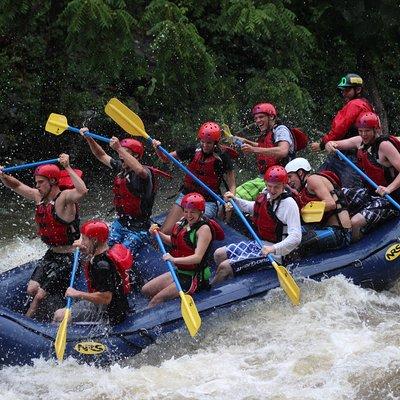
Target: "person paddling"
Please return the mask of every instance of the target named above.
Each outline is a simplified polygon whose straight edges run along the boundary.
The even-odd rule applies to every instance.
[[[129,276],[129,271],[132,266],[133,260],[131,252],[122,244],[117,244],[110,248],[107,243],[109,236],[109,228],[103,220],[90,220],[81,225],[81,239],[74,243],[86,256],[84,263],[84,270],[88,288],[87,292],[68,287],[64,295],[78,301],[73,304],[71,309],[72,321],[77,321],[109,323],[113,325],[122,322],[126,317],[129,311],[127,295],[131,290],[131,284]],[[65,308],[57,310],[54,314],[53,321],[58,323],[64,319]]]
[[[369,186],[358,188],[349,187],[343,189],[349,203],[349,207],[352,217],[353,240],[358,240],[365,233],[384,221],[399,215],[398,211],[384,196],[389,193],[396,201],[400,201],[400,144],[395,136],[382,136],[379,116],[371,111],[360,114],[356,122],[359,136],[339,141],[331,141],[326,144],[326,150],[333,153],[337,150],[357,150],[357,164],[379,187],[375,190]]]
[[[26,314],[29,318],[36,315],[43,300],[50,295],[62,301],[62,295],[68,286],[71,268],[71,255],[73,250],[72,243],[79,235],[78,202],[87,194],[88,190],[84,182],[71,167],[69,163],[69,156],[63,153],[59,157],[59,161],[72,181],[73,189],[61,190],[59,184],[61,171],[58,166],[51,164],[45,164],[38,167],[34,170],[35,188],[28,186],[14,177],[5,174],[0,171],[0,179],[6,187],[29,200],[34,201],[36,205],[35,216],[39,237],[49,247],[45,254],[38,262],[28,284],[27,293],[33,297]],[[52,314],[55,310],[46,310],[42,309],[40,314]]]
[[[131,250],[133,257],[149,240],[148,229],[150,225],[150,218],[156,193],[155,177],[150,167],[145,166],[141,162],[144,152],[144,148],[142,143],[135,139],[129,138],[119,141],[117,137],[112,137],[110,141],[110,147],[117,152],[119,159],[115,159],[106,153],[101,146],[90,137],[83,135],[89,129],[83,128],[79,131],[84,137],[88,144],[94,156],[103,164],[110,168],[117,174],[114,179],[113,189],[114,197],[114,204],[117,215],[117,219],[112,222],[108,244],[111,246],[116,243],[121,243]]]
[[[307,159],[298,157],[290,162],[284,167],[288,174],[288,182],[290,187],[295,190],[297,194],[296,199],[301,210],[306,205],[312,201],[323,201],[325,205],[325,210],[321,222],[312,224],[302,224],[302,241],[297,252],[302,256],[329,250],[337,249],[348,246],[351,242],[351,223],[349,213],[347,209],[347,201],[341,188],[341,184],[339,178],[331,171],[320,171],[316,173],[311,173],[311,166]]]
[[[350,73],[343,77],[337,86],[343,99],[344,105],[333,118],[329,132],[322,136],[319,142],[312,142],[311,149],[315,152],[324,150],[326,145],[330,141],[336,141],[358,136],[356,122],[361,113],[373,111],[373,107],[364,96],[363,89],[364,83],[362,78],[358,74]],[[358,186],[363,186],[359,177],[344,161],[330,154],[325,162],[321,165],[320,170],[331,170],[338,176],[345,187]],[[354,162],[356,161],[354,151],[346,151],[346,155]]]
[[[290,191],[285,189],[289,179],[283,166],[272,166],[265,171],[264,178],[266,188],[257,197],[255,201],[249,201],[237,198],[230,192],[225,193],[224,197],[227,202],[233,198],[241,210],[252,215],[254,224],[258,235],[265,245],[261,248],[256,241],[243,241],[236,244],[232,244],[218,248],[213,255],[218,269],[211,285],[219,283],[238,274],[252,271],[259,268],[259,264],[267,262],[262,255],[272,254],[280,262],[282,258],[294,250],[301,243],[301,226],[299,208]],[[253,263],[252,259],[258,259],[262,263]]]
[[[159,234],[163,242],[171,246],[171,250],[163,256],[163,260],[168,260],[174,263],[177,269],[177,274],[183,291],[190,295],[209,287],[209,280],[211,273],[208,261],[212,239],[221,240],[224,235],[221,227],[213,220],[208,219],[204,215],[206,202],[203,196],[198,193],[189,193],[182,198],[181,205],[184,215],[182,219],[175,224],[171,235],[167,235],[161,232]],[[178,297],[179,293],[177,288],[170,273],[166,272],[145,284],[142,289],[142,293],[151,299],[148,307],[152,307],[164,301]],[[152,225],[149,232],[153,233],[159,230],[158,225]]]
[[[220,194],[220,186],[224,181],[229,191],[235,193],[236,187],[232,161],[230,155],[226,152],[222,151],[219,145],[221,137],[221,128],[217,123],[210,121],[200,125],[197,136],[200,141],[200,147],[193,145],[169,153],[174,157],[182,161],[188,161],[188,169],[211,189],[216,193]],[[161,231],[169,236],[175,224],[183,215],[183,211],[180,205],[183,197],[187,194],[193,192],[200,193],[206,200],[204,215],[209,218],[213,218],[217,216],[218,206],[214,199],[190,177],[187,174],[184,179],[181,191],[162,225]],[[153,140],[153,146],[155,147],[158,157],[164,162],[169,162],[171,161],[156,148],[161,144],[158,140]]]

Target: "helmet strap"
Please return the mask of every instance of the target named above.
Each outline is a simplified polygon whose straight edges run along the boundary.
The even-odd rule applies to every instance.
[[[302,169],[299,169],[296,173],[299,178],[299,179],[301,183],[301,188],[300,190],[304,188],[306,186],[307,180],[306,181],[307,172]],[[299,172],[303,172],[301,177],[299,173]]]

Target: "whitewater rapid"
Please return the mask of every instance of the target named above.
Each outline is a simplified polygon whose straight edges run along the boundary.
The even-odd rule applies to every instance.
[[[321,282],[301,281],[302,301],[299,307],[293,307],[279,288],[262,298],[235,305],[228,310],[220,310],[204,321],[199,335],[194,340],[183,330],[168,335],[155,343],[138,356],[123,363],[104,368],[78,364],[71,358],[59,365],[54,361],[35,360],[33,366],[5,367],[0,370],[0,399],[92,400],[115,399],[266,399],[280,400],[329,399],[400,399],[399,369],[400,365],[400,307],[399,286],[390,291],[379,293],[357,287],[341,276]],[[0,258],[0,271],[5,270],[40,256],[46,250],[39,240],[16,237],[3,246]]]

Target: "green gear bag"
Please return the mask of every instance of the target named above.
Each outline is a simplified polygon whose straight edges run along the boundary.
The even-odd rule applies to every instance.
[[[242,199],[252,201],[254,201],[258,195],[266,186],[264,180],[258,177],[256,178],[248,181],[237,187],[235,196]]]

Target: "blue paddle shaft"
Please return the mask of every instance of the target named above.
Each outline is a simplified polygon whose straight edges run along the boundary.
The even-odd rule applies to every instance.
[[[166,150],[159,144],[158,149],[165,155],[176,165],[181,169],[193,179],[217,201],[222,204],[226,204],[226,202],[219,196],[215,193],[197,177],[186,167],[182,163],[176,159]],[[260,239],[249,223],[246,219],[242,212],[232,198],[230,202],[233,206],[235,210],[253,237],[256,242],[262,247],[264,245]],[[275,261],[273,257],[269,253],[267,256],[271,263]],[[151,143],[152,140],[149,136],[148,139]]]
[[[83,134],[86,136],[92,137],[94,139],[98,139],[96,140],[102,141],[106,143],[110,143],[110,138],[103,136],[102,136],[88,131]],[[69,130],[76,133],[80,133],[80,130],[77,128],[73,128],[75,127],[68,126],[68,130]]]
[[[182,290],[180,283],[178,279],[173,265],[171,261],[168,260],[164,262],[166,262],[170,272],[172,276],[176,286],[179,292],[183,291]],[[158,232],[156,230],[155,235],[156,239],[159,246],[161,250],[163,255],[167,253],[166,252],[164,245],[160,236]]]
[[[53,159],[46,160],[30,163],[3,168],[2,171],[4,173],[8,173],[16,171],[28,169],[34,167],[45,164],[51,164],[56,163],[60,160],[57,158]]]
[[[74,252],[73,266],[71,274],[70,283],[69,287],[73,287],[74,281],[75,281],[75,277],[78,265],[80,252],[79,248],[76,248]],[[66,308],[69,309],[71,308],[72,302],[72,298],[70,297],[67,298],[67,303]]]
[[[340,150],[336,149],[336,153],[340,159],[344,161],[354,170],[368,182],[374,189],[378,189],[378,185],[367,175],[357,166],[347,157],[343,154]],[[400,211],[400,205],[390,196],[391,195],[385,194],[385,198],[396,208]]]

